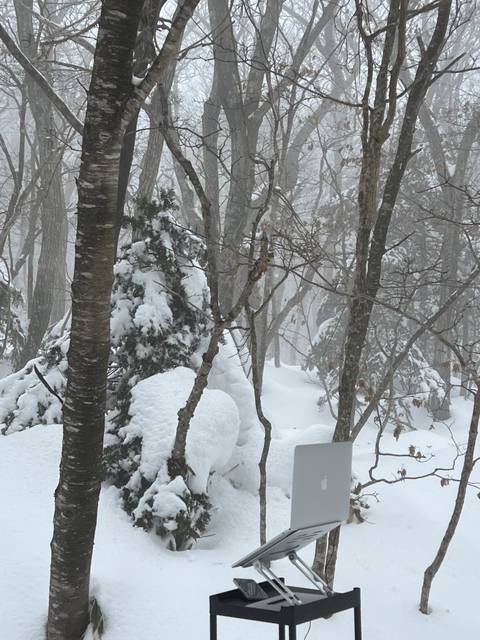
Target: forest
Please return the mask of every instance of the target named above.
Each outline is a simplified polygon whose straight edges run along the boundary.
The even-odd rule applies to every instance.
[[[304,549],[302,558],[335,592],[361,587],[364,636],[373,640],[467,640],[480,632],[478,615],[480,496],[480,323],[480,13],[473,0],[0,0],[0,637],[4,640],[179,640],[208,634],[208,595],[232,588],[232,563],[288,526],[294,449],[300,444],[352,442],[353,453],[348,520]],[[353,638],[350,615],[343,613],[299,627],[300,638]],[[274,631],[256,622],[223,620],[220,637],[268,639]],[[280,559],[281,574],[291,580],[292,566]]]

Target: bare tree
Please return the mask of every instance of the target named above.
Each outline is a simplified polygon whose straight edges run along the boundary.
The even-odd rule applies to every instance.
[[[432,583],[445,558],[461,517],[472,472],[479,458],[475,458],[475,449],[478,437],[478,429],[480,417],[480,398],[478,373],[473,363],[465,358],[461,349],[454,344],[450,343],[450,348],[455,354],[463,369],[468,369],[469,376],[473,379],[476,388],[473,392],[473,405],[463,463],[461,471],[453,510],[446,529],[432,563],[425,569],[421,592],[419,609],[422,613],[429,614],[429,600]]]
[[[438,5],[436,23],[428,46],[419,40],[421,55],[413,82],[410,86],[393,162],[388,171],[381,196],[378,195],[382,149],[389,135],[395,116],[400,72],[406,56],[405,45],[407,18],[407,3],[403,0],[391,2],[385,28],[380,65],[376,78],[373,110],[370,106],[375,70],[371,34],[367,33],[365,23],[365,6],[358,0],[356,4],[358,26],[367,58],[367,77],[362,103],[362,165],[358,193],[358,205],[359,219],[356,244],[356,259],[339,390],[338,416],[333,440],[349,440],[351,431],[360,361],[374,303],[379,288],[388,232],[403,176],[412,153],[412,142],[419,111],[432,80],[447,36],[452,0],[441,0]],[[339,537],[339,528],[330,533],[327,552],[323,559],[315,558],[317,568],[323,564],[325,578],[329,584],[333,583]],[[394,61],[390,70],[392,56]]]

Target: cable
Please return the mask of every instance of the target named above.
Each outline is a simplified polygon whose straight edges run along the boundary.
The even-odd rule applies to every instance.
[[[309,623],[309,625],[307,631],[304,637],[304,640],[306,640],[306,639],[308,636],[310,632],[312,624],[311,620]]]

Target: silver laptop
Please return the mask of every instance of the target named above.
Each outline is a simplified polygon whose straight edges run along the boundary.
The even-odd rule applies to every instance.
[[[248,567],[259,561],[265,563],[285,557],[316,540],[348,518],[351,478],[352,442],[336,443],[301,445],[295,447],[291,504],[291,513],[290,528],[283,532],[232,565],[234,567]]]

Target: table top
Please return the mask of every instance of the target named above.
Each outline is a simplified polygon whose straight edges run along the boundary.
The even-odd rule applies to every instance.
[[[302,600],[302,604],[288,604],[273,588],[267,581],[259,584],[267,594],[268,600],[252,601],[247,600],[237,588],[210,596],[210,614],[215,615],[240,618],[282,624],[299,624],[330,615],[337,612],[360,606],[360,589],[356,588],[350,591],[342,593],[335,593],[330,596],[325,596],[318,590],[300,587],[288,587]]]

